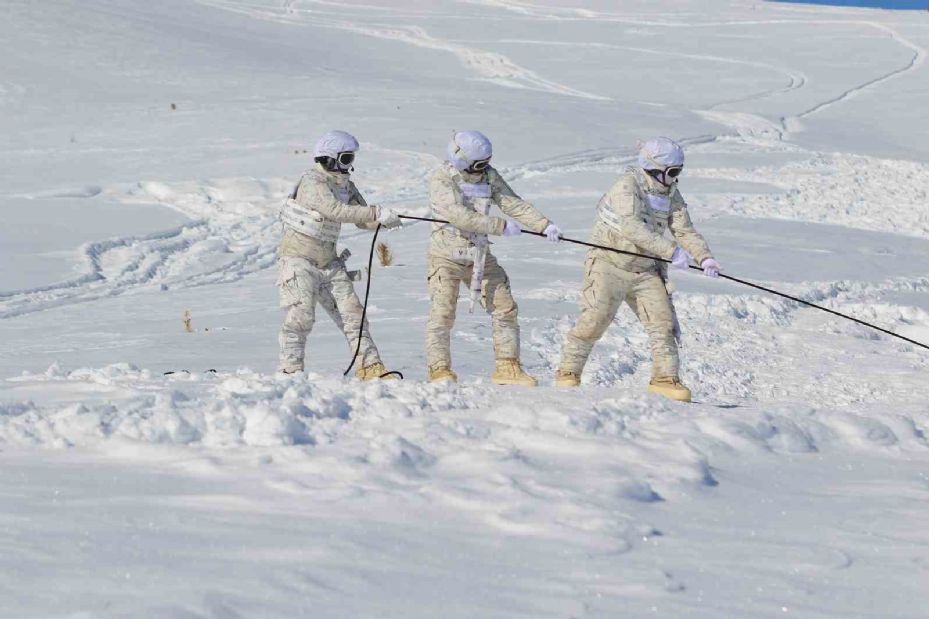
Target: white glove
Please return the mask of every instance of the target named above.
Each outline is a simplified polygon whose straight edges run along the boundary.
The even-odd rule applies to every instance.
[[[679,269],[688,269],[689,264],[692,259],[691,255],[681,247],[677,247],[674,252],[671,258],[672,267]]]
[[[384,227],[388,229],[398,228],[403,224],[398,213],[388,207],[378,206],[375,207],[377,215],[376,221]]]
[[[549,241],[553,242],[557,242],[561,240],[562,236],[562,232],[554,223],[549,223],[543,232],[546,236]]]
[[[707,258],[701,263],[701,267],[707,277],[718,278],[721,268],[719,264],[715,259],[711,258]]]
[[[504,237],[510,237],[519,235],[522,231],[522,229],[518,223],[513,220],[507,220],[503,234]]]

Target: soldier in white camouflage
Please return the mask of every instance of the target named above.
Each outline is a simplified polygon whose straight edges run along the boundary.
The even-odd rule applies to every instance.
[[[679,328],[672,303],[667,274],[667,264],[656,260],[625,255],[600,249],[590,249],[587,256],[581,299],[581,314],[575,326],[567,335],[555,381],[558,386],[577,386],[593,346],[605,332],[623,301],[629,304],[648,334],[653,361],[649,391],[680,401],[691,401],[691,391],[680,382],[678,344]],[[649,140],[641,146],[637,166],[628,168],[622,177],[601,199],[598,206],[598,218],[592,233],[592,243],[672,261],[674,267],[686,269],[693,258],[708,276],[717,277],[720,269],[705,240],[693,227],[686,204],[677,186],[678,178],[683,169],[684,155],[682,147],[669,138],[659,137]],[[666,231],[670,231],[672,238],[667,238]]]
[[[561,231],[528,202],[518,196],[491,165],[492,147],[490,140],[478,131],[455,132],[448,146],[447,160],[433,173],[428,184],[433,217],[451,222],[447,224],[433,224],[429,253],[428,283],[431,303],[426,339],[427,362],[430,381],[458,380],[451,368],[450,335],[455,319],[461,284],[469,289],[472,309],[477,302],[491,315],[496,365],[490,380],[496,384],[536,386],[537,381],[523,370],[520,361],[520,346],[517,305],[512,296],[508,276],[489,250],[489,236],[514,236],[521,233],[522,227],[535,232],[544,232],[552,242],[560,239]],[[493,205],[497,206],[509,219],[489,214]]]
[[[344,333],[352,355],[361,341],[358,355],[356,376],[364,381],[389,376],[370,334],[367,322],[361,330],[362,306],[354,290],[352,276],[346,268],[347,251],[336,253],[342,223],[352,223],[363,229],[375,229],[379,223],[389,229],[400,226],[399,216],[389,208],[368,205],[349,176],[359,143],[352,135],[341,131],[329,131],[320,138],[314,150],[315,166],[304,174],[290,199],[285,203],[281,214],[284,227],[279,253],[280,306],[287,311],[279,336],[281,371],[287,373],[303,372],[307,336],[315,323],[315,309],[318,302]]]

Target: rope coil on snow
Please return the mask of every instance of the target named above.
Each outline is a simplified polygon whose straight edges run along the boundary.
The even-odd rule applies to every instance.
[[[372,269],[377,237],[382,227],[379,223],[374,233],[369,254],[366,287],[363,308],[356,348],[351,362],[347,368],[343,373],[343,376],[347,376],[354,366],[359,354],[364,333],[365,324],[369,295],[370,293]],[[392,375],[396,375],[401,379],[405,378],[400,371],[390,371],[381,375],[379,378],[383,378]]]

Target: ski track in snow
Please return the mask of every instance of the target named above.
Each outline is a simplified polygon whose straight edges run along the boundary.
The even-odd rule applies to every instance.
[[[779,73],[787,77],[788,81],[785,86],[725,100],[719,101],[710,105],[708,109],[712,110],[725,105],[730,105],[763,99],[791,92],[803,88],[809,79],[801,73],[794,71],[769,63],[722,56],[676,52],[670,50],[595,42],[569,42],[523,39],[501,39],[500,43],[510,44],[533,45],[552,47],[572,47],[592,49],[617,50],[634,52],[642,54],[678,58],[688,61],[701,61],[750,67]]]
[[[929,53],[926,49],[905,37],[888,24],[869,20],[837,19],[793,20],[789,19],[714,21],[710,22],[660,21],[622,17],[613,14],[574,8],[557,9],[552,7],[541,8],[529,3],[506,0],[468,0],[469,3],[504,9],[527,16],[556,21],[588,20],[609,21],[631,25],[667,28],[710,28],[744,26],[759,26],[777,24],[860,25],[886,32],[894,41],[914,52],[908,64],[880,75],[845,91],[798,114],[782,117],[781,122],[785,130],[796,130],[801,127],[800,121],[850,99],[881,84],[917,70],[923,66]],[[774,65],[737,59],[696,54],[685,54],[647,48],[621,46],[599,43],[569,43],[553,41],[545,41],[550,45],[583,46],[626,50],[644,53],[685,57],[691,59],[741,64],[785,72],[783,68]],[[719,102],[710,107],[711,110],[721,106],[749,102],[797,90],[806,85],[809,79],[797,72],[788,72],[789,82],[785,87]],[[510,40],[519,43],[534,43],[534,41]],[[785,10],[790,10],[796,7],[779,7]]]
[[[554,173],[566,173],[584,171],[617,171],[634,162],[637,157],[637,150],[634,146],[626,147],[589,150],[575,152],[521,164],[511,167],[500,167],[501,174],[509,181],[523,180]],[[713,143],[720,136],[708,135],[698,136],[681,138],[678,141],[685,146]]]
[[[523,88],[578,98],[601,101],[610,101],[608,97],[581,91],[545,78],[532,71],[515,63],[507,57],[498,53],[465,46],[455,42],[436,38],[430,35],[421,26],[380,26],[364,25],[358,22],[327,18],[314,11],[309,11],[309,20],[300,20],[301,11],[291,4],[286,5],[284,14],[274,9],[263,9],[253,6],[207,0],[198,0],[202,4],[247,15],[256,18],[341,30],[369,37],[402,43],[416,47],[448,52],[456,57],[464,67],[484,80],[509,88]]]
[[[914,52],[912,59],[904,66],[888,73],[877,77],[842,93],[836,97],[823,102],[796,116],[784,120],[784,126],[788,128],[796,125],[796,121],[804,119],[850,99],[867,90],[891,80],[917,70],[925,64],[927,56],[927,50],[906,38],[887,24],[868,21],[852,22],[872,27],[887,33],[897,42]]]
[[[60,306],[119,295],[133,290],[154,287],[192,286],[234,281],[250,273],[270,267],[275,263],[279,229],[276,206],[290,188],[284,180],[258,181],[251,179],[222,179],[205,183],[189,182],[172,185],[146,181],[129,188],[114,188],[107,191],[107,197],[125,202],[156,203],[170,207],[191,218],[191,222],[179,227],[146,235],[110,239],[87,244],[80,248],[84,272],[72,280],[32,289],[0,292],[0,318],[9,318]],[[83,197],[97,194],[90,192],[59,191],[46,194],[58,197],[79,194]]]
[[[432,37],[421,27],[412,26],[396,28],[375,28],[362,26],[348,22],[332,22],[331,26],[337,28],[376,38],[400,42],[417,47],[445,51],[454,54],[466,68],[486,80],[500,85],[517,88],[525,88],[562,95],[609,102],[609,98],[575,89],[544,78],[532,71],[518,65],[504,55],[466,46]]]

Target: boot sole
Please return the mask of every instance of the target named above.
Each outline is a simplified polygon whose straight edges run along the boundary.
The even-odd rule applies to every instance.
[[[681,402],[690,403],[692,402],[692,395],[690,394],[684,395],[683,393],[681,397],[676,396],[664,391],[654,389],[649,386],[648,392],[657,395],[664,397],[673,401],[677,401]]]
[[[493,379],[492,377],[491,382],[496,385],[507,386],[529,386],[534,387],[538,386],[538,382],[536,381],[529,382],[525,381],[521,381],[513,379]]]

